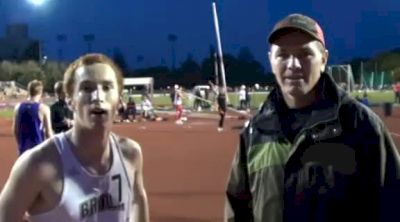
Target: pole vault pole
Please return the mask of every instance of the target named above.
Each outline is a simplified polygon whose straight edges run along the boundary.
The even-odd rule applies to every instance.
[[[222,45],[221,42],[220,32],[218,19],[216,7],[216,3],[214,2],[213,1],[212,6],[214,20],[214,24],[216,35],[217,41],[217,45],[219,61],[221,78],[223,87],[226,94],[227,95],[227,88],[226,84],[225,71],[223,59]],[[227,103],[229,104],[229,97],[230,96],[226,96]]]

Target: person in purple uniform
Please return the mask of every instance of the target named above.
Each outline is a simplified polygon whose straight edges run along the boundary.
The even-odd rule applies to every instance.
[[[16,141],[18,145],[18,150],[20,155],[27,150],[41,143],[47,138],[51,137],[53,133],[51,125],[51,118],[50,110],[48,106],[40,102],[42,95],[43,90],[43,86],[42,81],[34,80],[29,82],[27,90],[28,90],[28,96],[27,100],[15,106],[15,112],[13,123],[13,130]]]

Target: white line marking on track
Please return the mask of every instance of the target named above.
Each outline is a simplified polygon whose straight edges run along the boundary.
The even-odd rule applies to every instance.
[[[392,132],[389,133],[393,135],[393,136],[400,137],[400,134]]]

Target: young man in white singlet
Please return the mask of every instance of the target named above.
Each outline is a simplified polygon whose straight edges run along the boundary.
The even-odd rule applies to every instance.
[[[106,56],[99,54],[89,54],[79,58],[69,66],[64,76],[64,88],[71,101],[71,105],[75,114],[73,128],[66,132],[58,134],[23,154],[16,162],[5,186],[0,195],[0,222],[20,222],[26,213],[28,221],[37,222],[76,222],[80,221],[127,222],[135,221],[149,222],[149,215],[147,197],[143,184],[142,171],[142,154],[139,144],[130,139],[120,137],[112,133],[111,129],[115,113],[122,90],[123,82],[122,74],[118,67]]]

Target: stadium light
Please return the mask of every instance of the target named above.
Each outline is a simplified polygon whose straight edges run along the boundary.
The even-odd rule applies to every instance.
[[[35,6],[39,6],[43,5],[46,1],[47,0],[27,0],[29,3]]]

